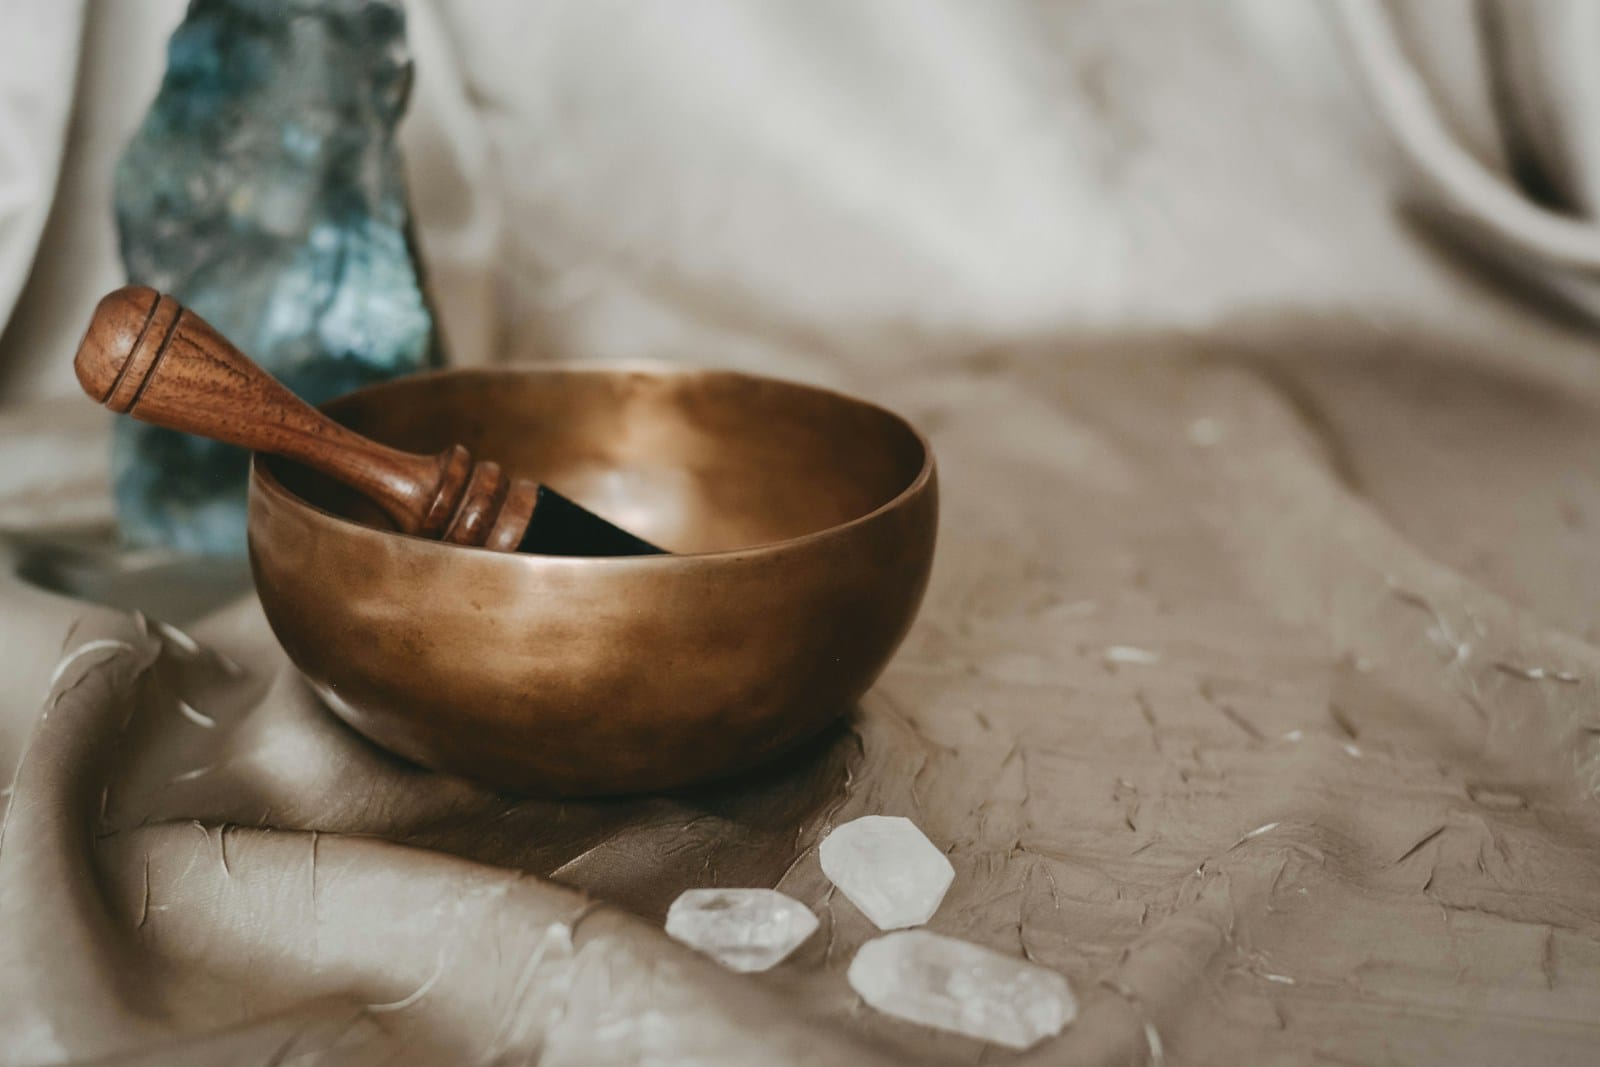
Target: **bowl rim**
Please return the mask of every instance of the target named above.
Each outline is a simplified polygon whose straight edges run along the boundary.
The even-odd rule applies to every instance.
[[[387,530],[361,523],[309,502],[283,485],[260,460],[261,452],[250,453],[250,489],[289,507],[324,519],[360,538],[399,538],[415,544],[420,552],[472,552],[482,557],[588,567],[665,566],[677,563],[773,555],[839,537],[901,508],[926,491],[936,477],[936,462],[930,441],[915,425],[899,414],[871,401],[820,385],[726,367],[704,366],[649,359],[621,360],[571,360],[531,363],[439,368],[414,373],[357,388],[316,406],[320,411],[358,395],[384,391],[398,385],[441,378],[474,378],[547,373],[645,374],[668,377],[710,374],[773,383],[866,408],[889,418],[909,432],[922,451],[922,465],[903,490],[875,508],[853,519],[794,537],[737,548],[693,553],[596,557],[496,551],[479,546],[449,544],[397,530]]]

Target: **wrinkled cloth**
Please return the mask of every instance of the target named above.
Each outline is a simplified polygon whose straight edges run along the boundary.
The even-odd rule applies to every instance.
[[[619,5],[512,5],[422,9],[457,58],[487,180],[509,225],[494,232],[495,353],[508,357],[653,355],[752,366],[840,386],[902,411],[929,434],[940,463],[943,511],[934,578],[919,621],[884,676],[847,721],[773,768],[674,796],[562,803],[504,796],[401,763],[332,719],[286,662],[249,594],[195,620],[93,606],[38,586],[38,546],[104,516],[103,422],[92,406],[65,398],[0,409],[0,525],[9,531],[0,576],[0,762],[16,769],[0,841],[0,1062],[303,1063],[1592,1063],[1600,1049],[1600,646],[1600,362],[1588,320],[1554,311],[1392,210],[1406,173],[1329,16],[1288,4],[1137,10],[1118,5],[694,5],[656,16]],[[822,877],[815,848],[829,827],[861,814],[906,815],[951,857],[957,878],[929,928],[1050,966],[1073,982],[1082,1014],[1062,1036],[1022,1055],[893,1021],[860,1003],[843,972],[874,929]],[[775,886],[817,910],[822,928],[789,961],[763,976],[736,976],[665,938],[659,926],[675,894],[695,886]]]

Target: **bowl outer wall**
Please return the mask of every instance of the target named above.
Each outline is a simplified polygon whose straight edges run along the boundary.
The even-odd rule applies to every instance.
[[[257,463],[252,466],[249,521],[251,565],[266,617],[290,658],[340,717],[376,743],[421,764],[518,791],[567,796],[653,791],[723,777],[760,764],[812,736],[850,708],[873,683],[910,627],[927,584],[937,529],[937,481],[931,451],[923,440],[924,468],[903,492],[863,518],[788,541],[733,552],[623,559],[584,559],[501,554],[442,545],[370,527],[323,512],[290,493]]]

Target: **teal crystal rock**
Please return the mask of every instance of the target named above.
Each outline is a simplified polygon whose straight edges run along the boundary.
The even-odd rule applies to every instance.
[[[194,0],[169,43],[167,70],[157,97],[116,169],[115,206],[124,261],[131,281],[171,293],[306,400],[316,404],[363,385],[438,364],[439,346],[412,240],[396,130],[408,97],[412,73],[403,13],[397,0]],[[113,475],[120,526],[129,545],[211,554],[244,553],[247,455],[238,449],[125,419],[115,427]]]

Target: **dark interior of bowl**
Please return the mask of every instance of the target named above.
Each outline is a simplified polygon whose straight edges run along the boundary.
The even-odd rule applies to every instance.
[[[926,461],[922,442],[903,421],[882,409],[821,390],[733,373],[704,371],[472,370],[408,378],[354,393],[325,406],[337,420],[377,440],[406,450],[433,453],[459,441],[478,459],[495,459],[509,470],[543,482],[625,528],[676,553],[738,549],[799,537],[861,517],[889,502],[912,484]],[[331,481],[288,461],[266,459],[267,468],[286,488],[324,510],[368,524],[388,526],[377,509]]]

